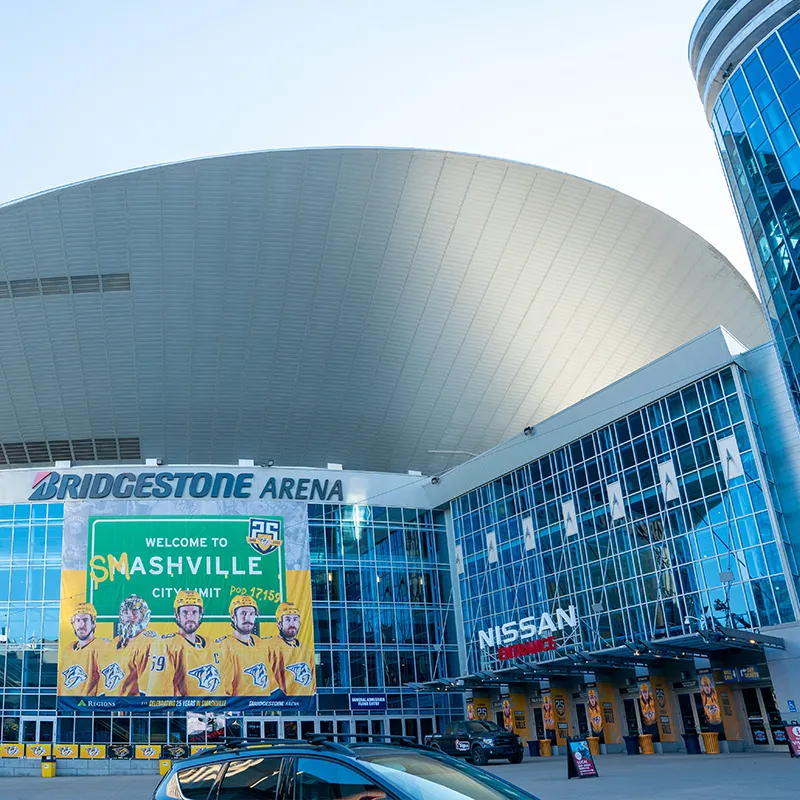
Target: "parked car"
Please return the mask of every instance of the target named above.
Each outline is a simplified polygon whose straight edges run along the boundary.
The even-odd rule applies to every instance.
[[[539,800],[535,796],[485,771],[464,763],[429,747],[402,742],[357,742],[345,745],[317,735],[307,741],[274,740],[251,744],[243,743],[216,748],[175,763],[156,788],[152,800],[317,800],[503,800]]]
[[[508,732],[495,723],[485,720],[461,720],[447,724],[444,733],[432,735],[430,745],[450,755],[469,757],[477,765],[486,765],[490,759],[508,759],[512,764],[521,763],[523,759],[523,745],[518,735]]]

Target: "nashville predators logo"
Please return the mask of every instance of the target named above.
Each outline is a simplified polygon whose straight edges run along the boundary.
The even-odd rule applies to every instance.
[[[188,675],[192,677],[197,681],[199,689],[213,693],[217,689],[221,682],[220,674],[216,666],[210,664],[206,664],[194,669],[188,671]]]
[[[131,752],[130,747],[122,745],[112,746],[111,751],[114,757],[119,758],[130,758]]]
[[[555,709],[557,713],[560,717],[564,716],[566,711],[565,702],[562,698],[556,698],[555,703]]]
[[[56,749],[58,754],[63,757],[70,757],[74,756],[75,752],[74,747],[69,746],[59,745]]]
[[[124,673],[119,664],[115,662],[100,670],[105,679],[105,687],[108,691],[112,691],[125,677]]]
[[[304,662],[300,662],[286,666],[286,670],[292,673],[294,680],[302,686],[306,687],[311,684],[312,676],[311,670],[308,664]]]
[[[46,755],[47,751],[45,747],[38,745],[32,748],[31,751],[34,756],[41,756]]]
[[[244,670],[245,674],[249,675],[252,679],[255,686],[262,689],[266,688],[268,683],[268,674],[265,665],[262,663],[258,663]]]
[[[15,745],[11,745],[6,747],[6,753],[10,756],[15,756],[19,755],[21,751],[19,746]]]
[[[64,684],[67,690],[73,689],[82,683],[88,681],[88,677],[84,669],[79,665],[73,665],[62,671],[62,675],[64,679]]]
[[[86,747],[84,751],[89,758],[95,758],[99,756],[101,752],[99,748],[94,746]]]
[[[151,747],[143,747],[140,752],[144,758],[153,758],[156,754],[155,748]]]
[[[249,532],[247,537],[247,541],[254,550],[261,555],[266,555],[275,551],[282,543],[280,537],[282,534],[283,520],[279,518],[263,519],[251,518],[249,522]]]

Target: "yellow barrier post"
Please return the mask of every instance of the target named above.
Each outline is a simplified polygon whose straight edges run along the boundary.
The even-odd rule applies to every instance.
[[[56,777],[56,759],[52,756],[43,756],[41,762],[41,776],[44,778],[52,778]]]
[[[599,737],[593,736],[587,737],[587,741],[590,751],[592,755],[596,756],[600,754]]]
[[[159,774],[163,776],[169,772],[172,763],[170,759],[159,759]]]
[[[540,755],[544,757],[547,756],[552,756],[552,748],[551,743],[549,739],[540,739]]]
[[[642,754],[654,754],[653,742],[653,738],[652,734],[640,734],[639,738],[639,742]]]
[[[705,748],[707,754],[720,754],[719,739],[719,734],[716,732],[702,732],[702,736]]]

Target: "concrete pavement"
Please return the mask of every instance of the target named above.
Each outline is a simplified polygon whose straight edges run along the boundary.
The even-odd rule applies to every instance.
[[[487,769],[546,800],[638,800],[644,797],[662,800],[704,800],[717,796],[730,800],[751,800],[756,797],[774,800],[796,800],[800,795],[800,759],[791,760],[788,753],[776,754],[742,754],[711,756],[664,755],[642,756],[611,755],[598,757],[597,764],[600,777],[596,779],[567,780],[566,757],[526,759],[521,765],[491,764]],[[0,799],[5,800],[29,800],[33,797],[49,800],[148,800],[159,780],[157,775],[149,776],[116,775],[95,777],[62,777],[50,780],[24,777],[0,778]]]

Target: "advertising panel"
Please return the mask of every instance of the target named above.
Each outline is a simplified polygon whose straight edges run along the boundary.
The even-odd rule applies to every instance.
[[[156,503],[132,500],[90,500],[65,506],[60,632],[58,704],[61,711],[179,709],[200,711],[253,710],[314,712],[316,687],[306,506],[297,503],[218,500],[169,500]]]

